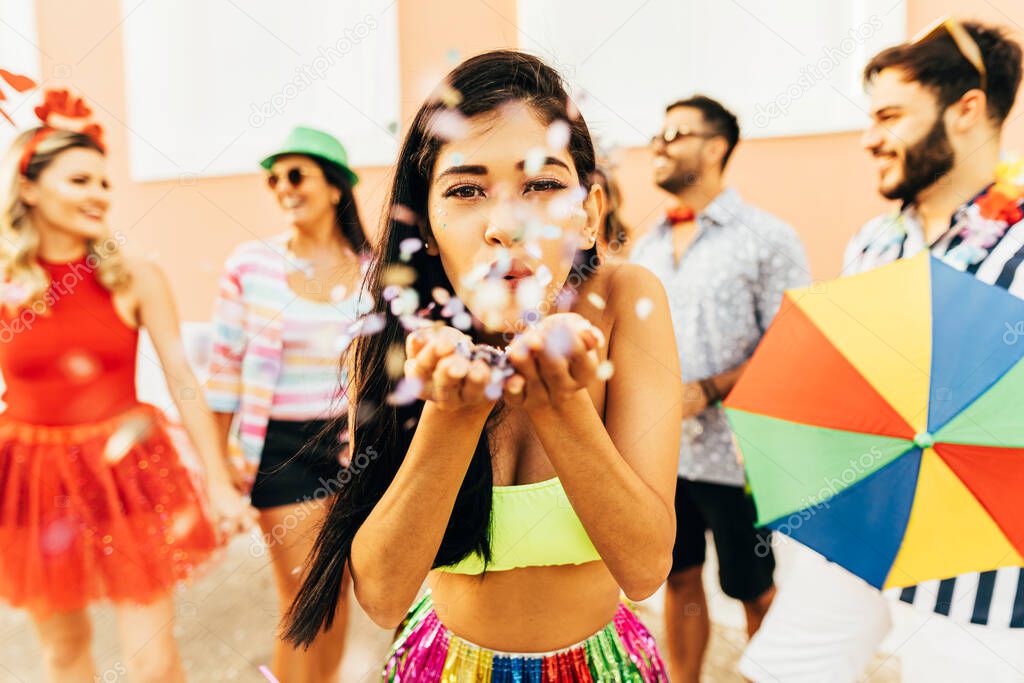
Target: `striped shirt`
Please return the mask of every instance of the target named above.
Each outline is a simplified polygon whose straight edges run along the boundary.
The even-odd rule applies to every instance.
[[[300,421],[329,418],[344,412],[347,408],[342,401],[347,378],[339,366],[340,347],[347,329],[357,316],[354,297],[336,303],[330,302],[322,303],[300,297],[283,309],[284,323],[282,333],[282,363],[273,394],[270,417],[276,420]]]
[[[301,267],[287,252],[288,233],[263,241],[251,241],[239,245],[228,258],[219,285],[213,320],[213,338],[209,377],[205,393],[211,411],[237,414],[229,442],[229,456],[252,479],[259,465],[266,433],[284,361],[285,310],[304,303],[290,288],[287,277],[290,268]],[[297,411],[305,406],[294,406]]]
[[[1024,628],[1024,568],[1008,567],[996,570],[962,575],[954,578],[924,582],[908,588],[888,590],[886,594],[930,612],[941,614],[960,622],[999,627]],[[908,206],[898,213],[880,217],[868,222],[851,240],[845,254],[843,275],[847,275],[865,271],[899,259],[913,256],[928,247],[920,221],[913,207]],[[1024,297],[1024,220],[1010,227],[979,263],[965,267],[967,271],[983,282],[1004,288],[1017,297]],[[929,246],[936,257],[944,257],[962,241],[958,227],[962,212],[972,203],[973,199],[958,209],[951,220],[950,229]]]

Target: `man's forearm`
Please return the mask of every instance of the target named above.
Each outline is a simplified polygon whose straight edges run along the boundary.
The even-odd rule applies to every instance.
[[[739,380],[750,361],[745,361],[734,368],[699,381],[684,383],[683,390],[684,414],[688,417],[696,416],[712,405],[725,398]]]

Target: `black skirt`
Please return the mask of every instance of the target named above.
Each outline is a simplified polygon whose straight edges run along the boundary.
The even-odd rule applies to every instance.
[[[259,510],[327,497],[337,492],[340,487],[339,478],[342,468],[338,460],[342,445],[333,443],[335,439],[313,440],[330,421],[324,420],[294,421],[269,420],[260,464],[251,493],[251,504]]]

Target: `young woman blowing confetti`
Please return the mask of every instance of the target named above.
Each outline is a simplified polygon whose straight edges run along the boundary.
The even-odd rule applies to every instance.
[[[395,681],[484,680],[661,681],[667,678],[652,638],[620,596],[640,600],[654,593],[668,574],[674,535],[673,490],[681,416],[678,368],[666,297],[654,275],[633,265],[600,268],[595,246],[606,200],[599,186],[591,183],[595,154],[586,124],[576,113],[557,73],[536,58],[509,50],[475,56],[454,69],[436,96],[421,107],[402,146],[391,194],[391,209],[368,281],[376,312],[365,321],[352,351],[352,473],[325,522],[287,625],[287,637],[305,645],[330,626],[346,567],[351,568],[356,598],[376,623],[401,628],[381,675]],[[416,313],[436,320],[425,327]],[[642,320],[636,303],[648,301]],[[425,579],[430,591],[416,600]]]

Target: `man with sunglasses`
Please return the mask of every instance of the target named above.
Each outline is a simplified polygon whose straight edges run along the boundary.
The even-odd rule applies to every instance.
[[[1001,129],[1013,104],[1021,77],[1021,48],[998,28],[944,19],[912,41],[877,54],[863,71],[870,95],[872,121],[861,142],[876,161],[880,194],[901,202],[898,212],[869,221],[852,239],[846,251],[844,274],[859,273],[929,249],[934,255],[984,281],[1024,298],[1024,226],[1021,195],[1004,202],[998,216],[988,215],[998,198],[991,190],[994,181],[1006,182],[999,169]],[[877,590],[795,542],[792,563],[761,629],[744,655],[740,671],[755,681],[853,681],[861,676],[890,627],[891,603]],[[913,633],[899,648],[903,681],[1024,681],[1024,570],[1012,567],[924,583],[892,594],[924,612],[900,611]]]
[[[663,132],[652,140],[654,178],[659,187],[673,196],[671,207],[664,219],[637,243],[630,258],[658,274],[668,294],[681,361],[682,379],[680,390],[685,413],[676,492],[677,535],[665,606],[668,663],[672,680],[697,683],[711,628],[702,581],[707,529],[714,535],[722,592],[743,603],[749,633],[756,632],[774,594],[773,581],[774,561],[768,534],[755,529],[755,512],[719,400],[729,392],[778,308],[784,289],[806,285],[810,275],[803,248],[793,229],[776,218],[742,201],[736,191],[725,186],[722,173],[740,137],[736,117],[719,103],[707,97],[697,96],[671,104],[665,112]]]

